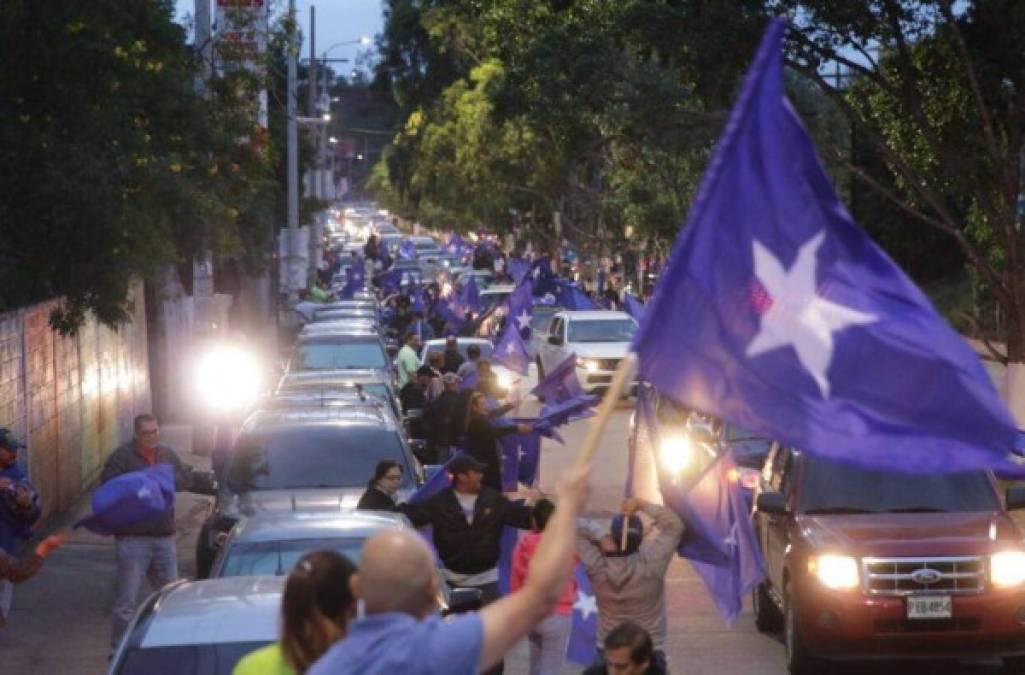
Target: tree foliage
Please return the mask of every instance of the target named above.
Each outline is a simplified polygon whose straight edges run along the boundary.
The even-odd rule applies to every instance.
[[[186,47],[184,29],[173,21],[174,1],[142,0],[126,3],[115,0],[33,2],[29,0],[6,0],[0,4],[0,41],[5,47],[0,66],[0,268],[0,311],[58,295],[65,300],[52,321],[63,330],[74,330],[89,310],[111,325],[125,319],[127,290],[133,278],[152,277],[202,251],[239,257],[256,266],[271,230],[274,197],[269,146],[243,141],[257,139],[251,76],[242,71],[211,79],[209,94],[201,97],[194,87],[201,63]]]

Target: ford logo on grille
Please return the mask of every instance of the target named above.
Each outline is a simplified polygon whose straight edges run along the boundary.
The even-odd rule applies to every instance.
[[[939,582],[942,578],[941,572],[931,569],[926,568],[913,571],[910,575],[913,582],[924,585],[930,585]]]

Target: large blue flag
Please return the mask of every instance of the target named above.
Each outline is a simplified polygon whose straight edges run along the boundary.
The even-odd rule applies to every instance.
[[[522,375],[527,375],[530,360],[528,352],[515,322],[509,320],[506,325],[505,329],[495,346],[492,356],[493,360]]]
[[[459,303],[465,312],[468,310],[477,313],[481,310],[479,292],[475,279],[471,276],[463,286],[459,298]]]
[[[598,615],[597,600],[590,581],[582,564],[577,562],[574,572],[574,579],[576,583],[576,595],[571,618],[571,632],[566,655],[568,660],[580,665],[589,666],[597,662],[597,641]]]
[[[548,402],[560,403],[575,397],[585,395],[576,374],[577,360],[576,354],[571,354],[566,359],[553,369],[532,389],[531,393]]]
[[[766,33],[690,213],[634,341],[641,377],[687,406],[713,414],[756,433],[825,456],[869,467],[914,472],[952,472],[988,468],[1022,471],[1010,458],[1017,429],[974,352],[940,317],[923,294],[852,220],[841,204],[817,158],[812,143],[783,93],[783,20],[775,20]]]
[[[534,295],[539,297],[550,295],[554,298],[559,291],[557,284],[558,278],[556,274],[552,271],[550,260],[547,256],[543,256],[534,261],[531,270],[531,277],[533,281],[533,291]]]
[[[525,434],[514,433],[502,436],[499,440],[502,452],[503,464],[502,477],[503,491],[517,491],[519,482],[532,488],[536,485],[539,475],[541,438],[546,432],[539,428]],[[518,423],[532,424],[536,420],[514,420]],[[554,430],[548,429],[546,433],[551,434]]]
[[[520,284],[527,276],[530,272],[531,266],[530,262],[521,258],[510,258],[507,264],[507,269],[508,273],[516,285]]]
[[[92,513],[74,524],[74,528],[84,527],[96,533],[106,535],[116,534],[123,529],[142,524],[164,515],[173,508],[175,500],[175,481],[173,467],[165,462],[150,467],[120,475],[101,485],[94,493],[92,499]]]
[[[583,291],[580,287],[565,280],[559,280],[554,283],[556,289],[555,294],[557,304],[570,310],[595,310],[600,309],[599,305]]]

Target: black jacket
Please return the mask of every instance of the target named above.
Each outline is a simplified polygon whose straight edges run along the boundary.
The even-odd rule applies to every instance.
[[[442,373],[456,373],[465,360],[461,353],[457,350],[452,350],[446,349],[444,352],[444,360],[442,368]]]
[[[415,380],[411,380],[399,391],[399,397],[403,413],[408,415],[411,410],[417,410],[421,412],[421,417],[410,419],[409,424],[410,437],[417,439],[426,439],[426,433],[425,422],[422,414],[426,413],[427,405],[426,393],[420,387]]]
[[[429,404],[425,418],[426,430],[430,447],[434,449],[456,445],[460,433],[459,424],[465,418],[459,407],[465,404],[459,392],[453,391],[443,391]]]
[[[449,488],[416,505],[402,504],[400,508],[416,527],[432,525],[434,542],[445,568],[460,574],[476,574],[484,572],[496,566],[500,557],[500,545],[502,530],[506,525],[522,529],[531,529],[532,508],[528,506],[512,502],[499,492],[483,486],[476,500],[473,522],[468,524],[453,488]]]
[[[370,486],[361,497],[356,508],[359,510],[368,510],[387,511],[394,512],[398,510],[397,504],[391,497],[377,487]]]
[[[126,473],[145,469],[151,466],[138,452],[134,440],[116,449],[108,458],[102,472],[100,480],[101,484]],[[133,526],[121,528],[115,535],[154,536],[169,536],[175,534],[175,520],[173,506],[167,513],[145,522]],[[182,462],[172,449],[162,445],[157,447],[156,463],[170,464],[174,469],[176,489],[183,492],[191,489],[193,481],[192,468]]]
[[[502,490],[501,470],[502,458],[497,444],[500,437],[517,432],[517,427],[513,425],[497,425],[488,417],[471,414],[467,427],[467,452],[478,461],[487,465],[484,474],[484,485],[498,491]]]

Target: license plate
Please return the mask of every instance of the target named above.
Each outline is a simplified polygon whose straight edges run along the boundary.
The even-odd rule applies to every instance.
[[[952,602],[950,596],[940,596],[911,596],[907,597],[907,619],[943,619],[952,617]]]

